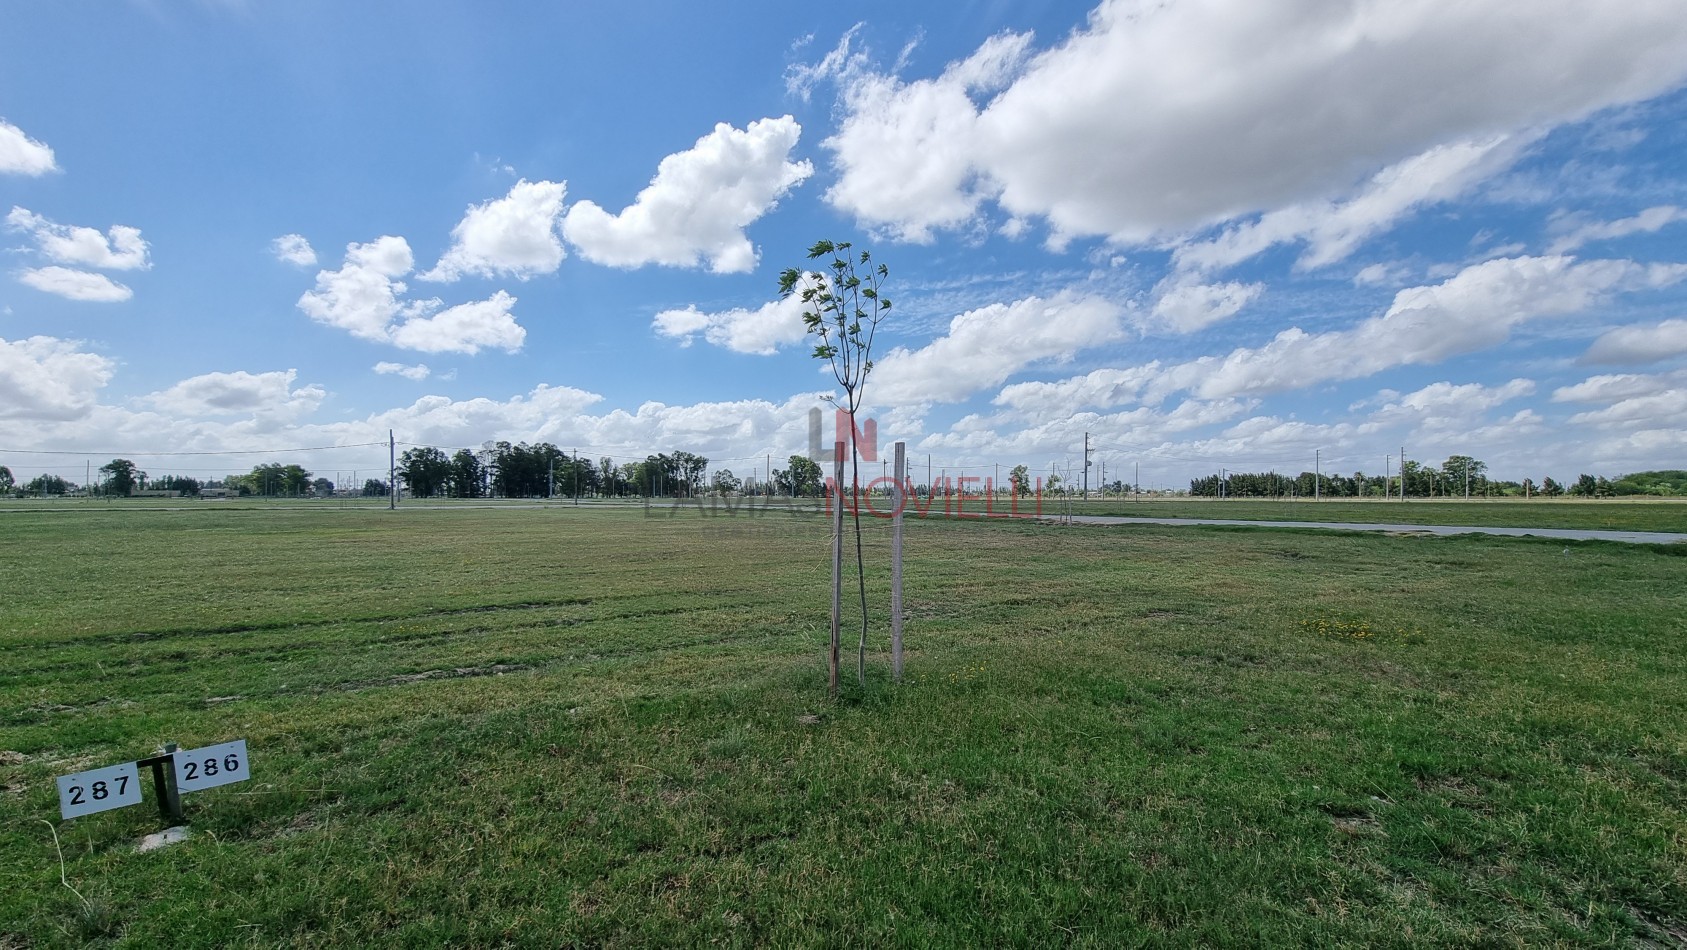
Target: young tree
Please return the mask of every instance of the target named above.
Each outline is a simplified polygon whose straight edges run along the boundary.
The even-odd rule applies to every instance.
[[[0,492],[10,492],[14,486],[14,478],[13,474],[9,468],[4,466],[0,466]]]
[[[848,446],[852,495],[858,498],[859,454],[856,442],[857,414],[864,401],[865,385],[873,367],[872,350],[878,326],[890,314],[891,302],[879,293],[889,270],[884,264],[874,265],[868,251],[850,254],[852,243],[820,240],[808,249],[808,261],[823,261],[822,270],[785,269],[778,284],[782,299],[799,294],[807,333],[816,340],[811,356],[828,363],[844,395],[842,408],[850,424]],[[865,658],[868,623],[859,501],[852,505],[861,621],[858,649],[858,682],[865,684]],[[838,486],[838,504],[843,502],[842,486]],[[837,650],[835,621],[833,657]],[[837,673],[834,669],[832,685],[835,691]]]

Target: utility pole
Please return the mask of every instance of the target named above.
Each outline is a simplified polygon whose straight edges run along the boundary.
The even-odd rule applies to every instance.
[[[395,510],[397,497],[396,470],[396,454],[393,430],[389,429],[389,510]]]
[[[1469,478],[1470,476],[1468,456],[1463,466],[1464,470],[1464,490],[1465,500],[1469,501],[1470,495]]]
[[[551,500],[554,496],[554,457],[548,458],[548,475],[547,500]]]
[[[575,491],[574,504],[577,508],[580,502],[581,484],[580,472],[577,447],[574,451],[574,459],[573,474]]]
[[[1140,501],[1140,461],[1135,463],[1135,476],[1133,482],[1133,492],[1137,500]]]
[[[1387,483],[1392,477],[1392,455],[1385,455],[1385,480],[1384,485],[1386,501],[1390,495],[1390,490]]]
[[[1401,460],[1400,477],[1401,482],[1400,491],[1400,500],[1404,502],[1406,498],[1405,465],[1405,457],[1404,448],[1402,445],[1399,456]]]
[[[1315,501],[1321,500],[1321,450],[1315,450]]]
[[[1083,499],[1088,500],[1088,476],[1091,465],[1090,456],[1089,437],[1089,433],[1085,432],[1084,436],[1083,477]]]

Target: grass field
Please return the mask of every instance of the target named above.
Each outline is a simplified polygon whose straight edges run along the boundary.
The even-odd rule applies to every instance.
[[[1687,558],[1676,548],[1478,537],[1420,538],[1238,529],[1057,527],[1019,522],[913,521],[908,528],[908,683],[889,684],[880,628],[866,686],[829,702],[824,690],[826,523],[813,517],[650,517],[636,510],[133,509],[116,506],[0,512],[0,652],[0,947],[117,941],[136,946],[697,944],[1024,944],[1674,945],[1687,938]],[[145,855],[133,843],[159,826],[153,803],[59,823],[53,776],[148,754],[166,739],[190,746],[246,738],[253,780],[188,796],[189,841]],[[884,562],[883,523],[873,523],[868,558]],[[886,571],[876,571],[869,593],[882,606]]]
[[[1467,525],[1687,533],[1687,499],[1629,499],[1437,500],[1285,500],[1140,497],[1136,498],[1094,497],[1069,503],[1073,514],[1161,518],[1212,518],[1232,520]],[[271,510],[387,508],[385,498],[308,500],[247,498],[219,501],[144,499],[73,499],[0,501],[0,511],[86,511],[117,506],[124,510],[216,509]],[[1049,496],[1039,506],[1035,499],[991,499],[991,512],[1061,514],[1069,508],[1063,496]],[[466,501],[406,500],[405,506],[532,506],[573,507],[566,498],[545,502],[526,499],[481,499]],[[964,502],[953,499],[949,507],[971,517],[985,511],[985,501],[975,495]],[[780,498],[757,502],[773,507],[812,506],[815,500]],[[607,503],[586,499],[582,507],[641,506],[645,500],[633,498]],[[928,506],[933,513],[946,510],[942,495]],[[690,503],[666,498],[650,502],[657,506]],[[705,506],[723,505],[719,499],[702,499]],[[876,507],[889,510],[882,499]]]

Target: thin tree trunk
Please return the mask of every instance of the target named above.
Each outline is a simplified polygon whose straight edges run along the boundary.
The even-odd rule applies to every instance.
[[[844,444],[839,442],[835,444],[834,465],[834,505],[832,551],[832,579],[829,664],[829,692],[835,698],[838,691],[839,679],[841,630],[841,600],[843,521],[842,492],[843,456]]]
[[[867,645],[868,613],[865,587],[863,546],[859,508],[860,504],[859,489],[859,465],[855,441],[855,419],[852,411],[850,415],[851,435],[850,442],[852,477],[852,510],[856,549],[861,625],[858,647],[858,684],[865,687],[865,654]]]

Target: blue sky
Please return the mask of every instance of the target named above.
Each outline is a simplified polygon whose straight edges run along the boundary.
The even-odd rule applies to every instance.
[[[852,240],[889,266],[895,309],[866,398],[881,435],[951,471],[1075,462],[1087,431],[1112,477],[1140,463],[1144,485],[1177,486],[1218,468],[1379,472],[1402,445],[1418,461],[1473,454],[1504,479],[1687,466],[1687,7],[1677,0],[1596,5],[1566,1],[1005,3],[802,5],[163,2],[8,4],[0,28],[0,466],[72,477],[118,454],[153,474],[215,475],[295,460],[330,478],[383,466],[388,429],[403,443],[476,448],[485,440],[540,441],[624,460],[684,448],[744,475],[806,447],[806,412],[830,390],[776,281],[817,237]]]

